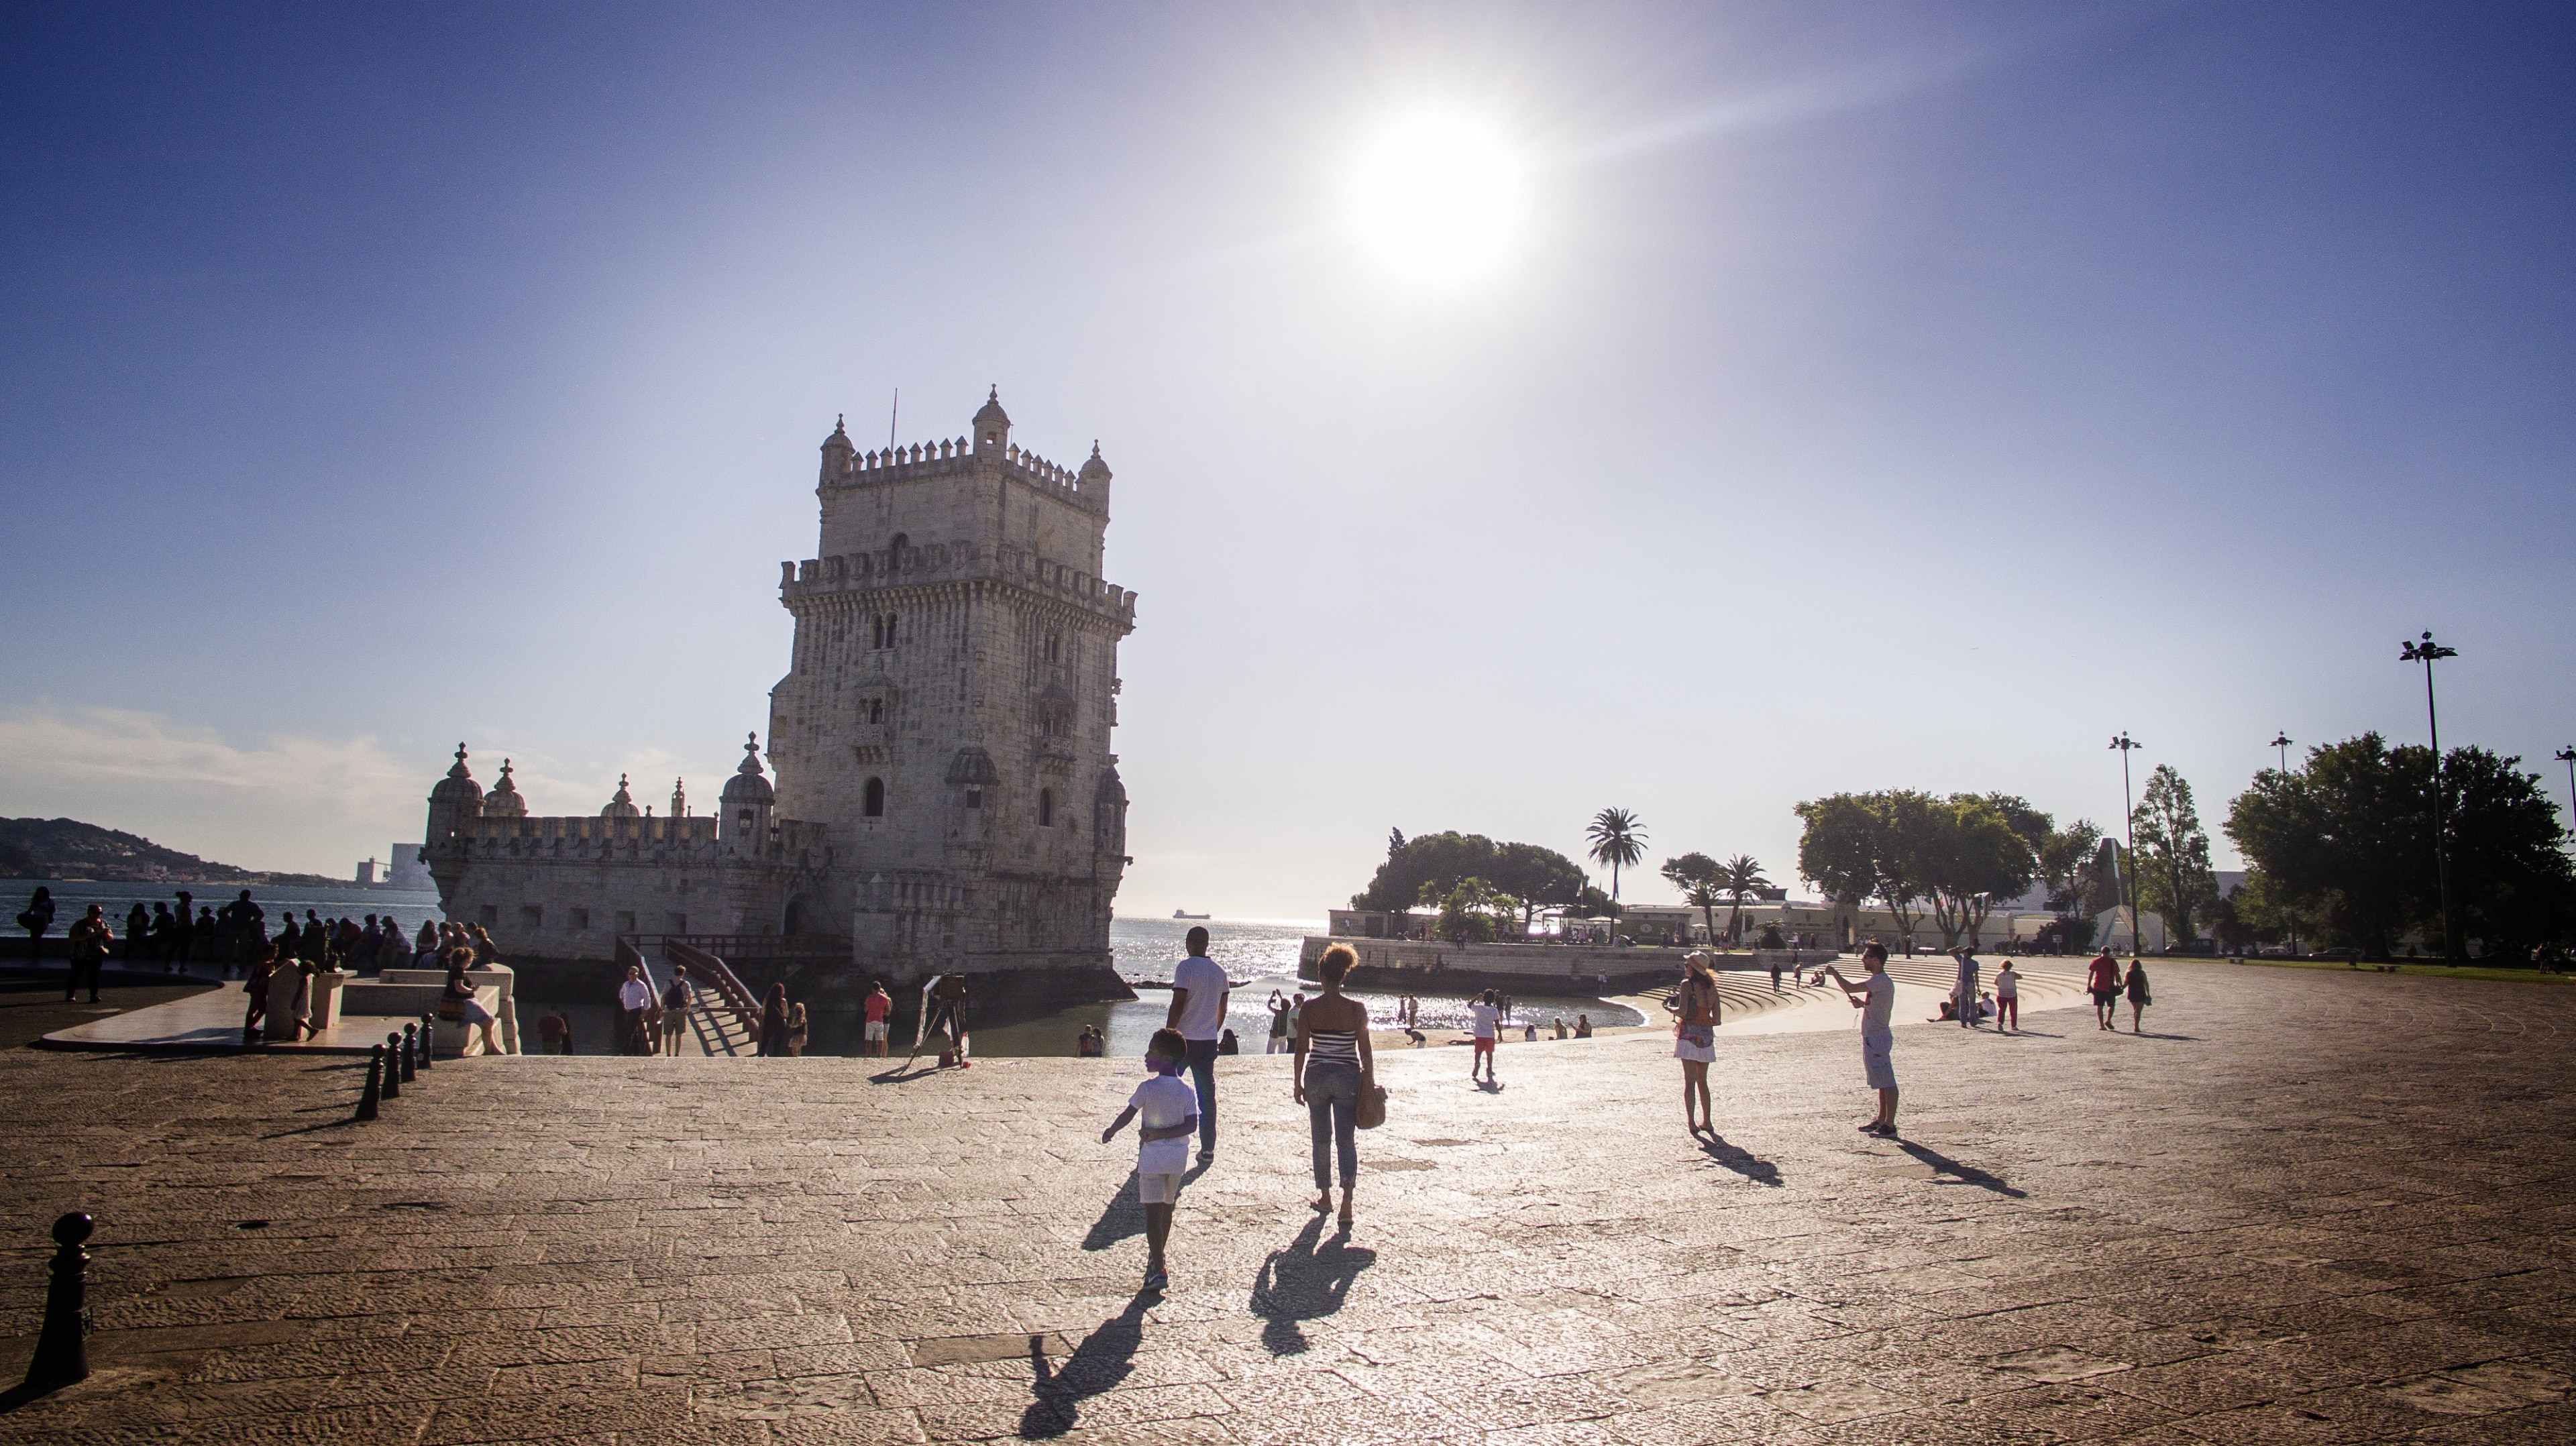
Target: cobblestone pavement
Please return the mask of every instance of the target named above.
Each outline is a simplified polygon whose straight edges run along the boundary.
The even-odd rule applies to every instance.
[[[0,1441],[782,1442],[1056,1439],[1087,1442],[2208,1442],[2564,1442],[2576,1438],[2570,1034],[2576,991],[2217,965],[2164,965],[2146,1037],[2098,1032],[2083,1008],[2033,1012],[2025,1038],[1920,1025],[1898,1031],[1906,1139],[1871,1141],[1851,1033],[1780,1033],[1729,1040],[1716,1071],[1722,1146],[1683,1135],[1666,1043],[1648,1033],[1511,1050],[1499,1093],[1470,1087],[1463,1050],[1389,1055],[1390,1123],[1366,1136],[1358,1229],[1346,1240],[1306,1210],[1306,1133],[1280,1058],[1226,1061],[1220,1158],[1183,1195],[1168,1294],[1136,1296],[1143,1251],[1128,1142],[1096,1139],[1134,1078],[1133,1061],[1011,1060],[881,1084],[862,1061],[542,1058],[440,1065],[366,1127],[343,1124],[355,1077],[339,1059],[0,1054],[1,1373],[17,1378],[36,1327],[45,1224],[66,1207],[98,1214],[93,1380],[0,1413]]]

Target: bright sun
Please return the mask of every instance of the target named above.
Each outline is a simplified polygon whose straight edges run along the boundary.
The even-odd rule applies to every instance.
[[[1400,119],[1381,131],[1361,154],[1351,189],[1351,219],[1358,241],[1376,262],[1411,283],[1450,287],[1480,280],[1499,270],[1517,248],[1525,228],[1526,184],[1522,161],[1493,126],[1454,112],[1422,112]]]

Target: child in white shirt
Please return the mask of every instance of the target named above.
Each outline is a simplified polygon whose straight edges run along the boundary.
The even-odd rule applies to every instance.
[[[1178,1076],[1187,1063],[1188,1045],[1177,1029],[1164,1028],[1152,1035],[1145,1058],[1150,1075],[1134,1092],[1127,1107],[1100,1136],[1105,1144],[1130,1121],[1140,1116],[1137,1172],[1140,1200],[1146,1212],[1149,1255],[1144,1288],[1158,1291],[1168,1285],[1165,1254],[1182,1179],[1188,1165],[1188,1139],[1197,1129],[1197,1093]]]

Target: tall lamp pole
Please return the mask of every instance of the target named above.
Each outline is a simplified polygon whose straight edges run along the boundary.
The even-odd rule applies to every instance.
[[[2457,656],[2457,650],[2434,642],[2429,631],[2424,631],[2420,642],[2410,641],[2402,644],[2401,661],[2419,662],[2424,664],[2429,726],[2434,762],[2434,795],[2437,855],[2437,874],[2440,898],[2444,961],[2454,959],[2452,907],[2447,864],[2447,832],[2443,776],[2443,756],[2440,750],[2432,664],[2437,660]]]
[[[2576,818],[2576,747],[2563,747],[2554,754],[2555,759],[2569,764],[2571,786],[2571,818]]]
[[[2276,730],[2276,737],[2266,746],[2273,746],[2280,752],[2280,771],[2285,781],[2287,776],[2286,750],[2294,742],[2287,737],[2285,730]],[[2295,957],[2298,946],[2294,914],[2290,920],[2288,931],[2288,946]]]
[[[2142,949],[2142,924],[2136,887],[2136,864],[2134,846],[2134,802],[2130,773],[2130,753],[2142,746],[2123,732],[2114,737],[2109,747],[2121,753],[2123,771],[2127,856],[2121,869],[2131,912],[2133,962]]]

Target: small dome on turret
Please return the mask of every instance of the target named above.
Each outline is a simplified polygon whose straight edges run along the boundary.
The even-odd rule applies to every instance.
[[[455,755],[455,762],[444,778],[434,786],[430,799],[433,804],[470,805],[468,812],[479,811],[484,795],[481,786],[472,779],[466,764],[467,751],[465,744],[459,743]]]
[[[634,802],[631,795],[627,775],[621,774],[618,789],[609,803],[600,812],[600,817],[631,818],[640,816],[641,810]]]
[[[528,814],[524,798],[514,787],[512,763],[506,757],[496,784],[484,798],[483,815],[489,817],[524,817]]]
[[[1086,488],[1099,484],[1104,484],[1111,480],[1112,474],[1102,458],[1098,441],[1096,439],[1089,458],[1078,471],[1078,481]]]
[[[746,754],[735,776],[726,782],[721,797],[729,813],[737,806],[749,804],[770,804],[774,799],[774,791],[762,768],[757,749],[757,733],[750,735],[746,745]]]
[[[987,451],[1000,452],[1007,446],[1010,419],[998,401],[998,389],[996,384],[988,393],[988,400],[973,418],[974,451],[980,454]]]

